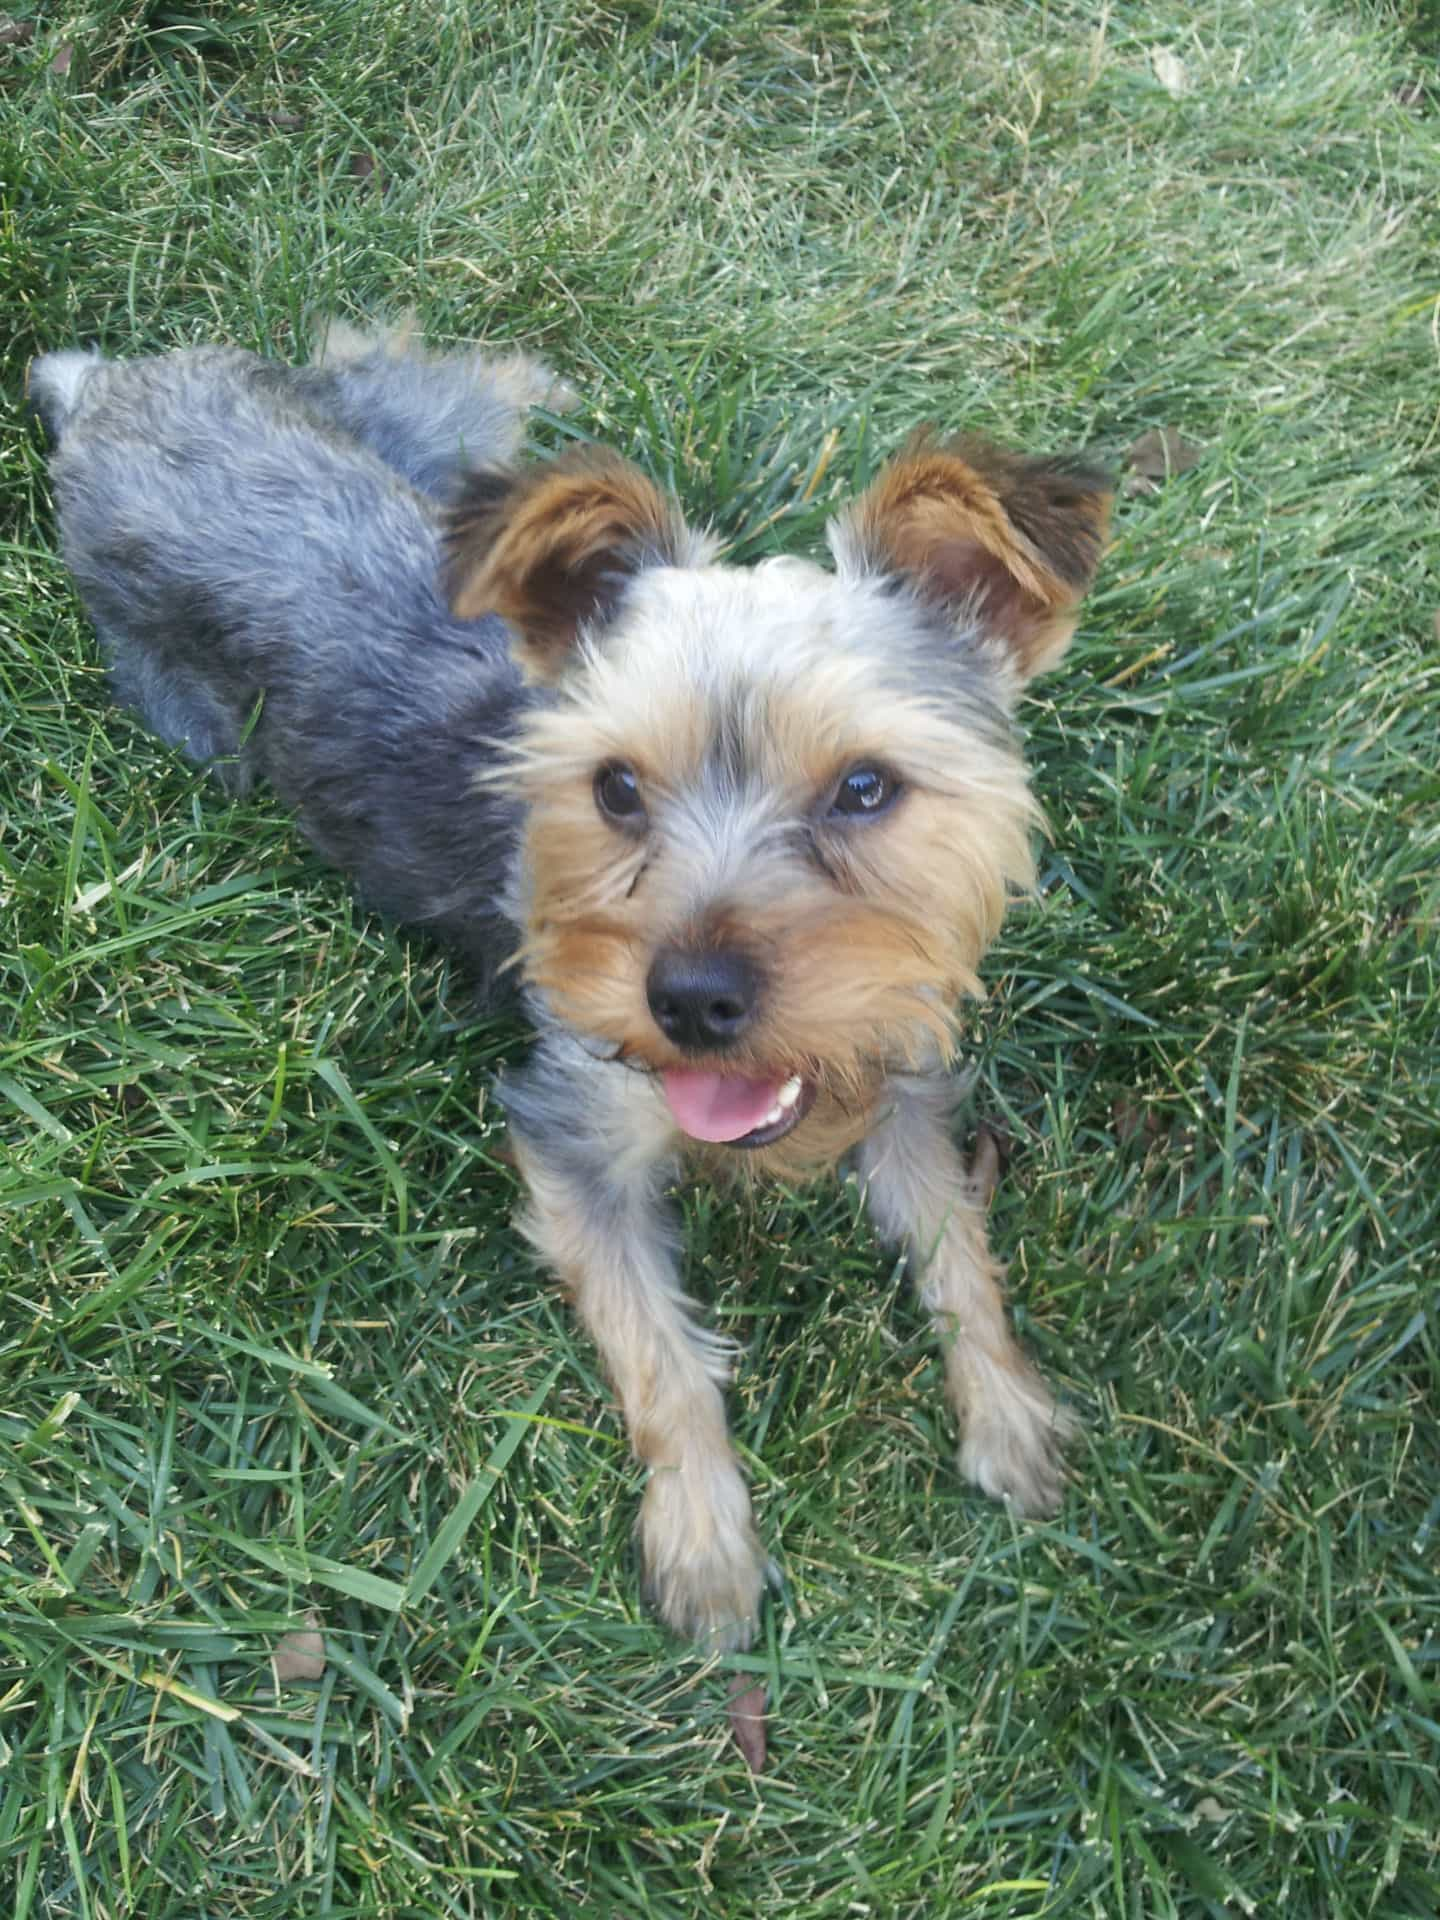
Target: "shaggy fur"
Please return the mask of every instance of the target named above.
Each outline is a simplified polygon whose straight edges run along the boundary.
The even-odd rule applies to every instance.
[[[296,810],[310,840],[392,915],[433,928],[487,974],[517,976],[539,1037],[532,1058],[502,1089],[528,1197],[523,1229],[568,1289],[603,1356],[649,1479],[639,1524],[648,1581],[667,1621],[716,1645],[745,1645],[754,1632],[767,1566],[723,1413],[730,1349],[694,1322],[664,1195],[687,1160],[713,1170],[805,1175],[854,1152],[877,1226],[909,1253],[943,1346],[967,1476],[1034,1512],[1059,1501],[1067,1420],[1014,1342],[985,1238],[985,1181],[958,1156],[947,1125],[953,1021],[1012,894],[1029,886],[1035,811],[1010,717],[1023,682],[1063,651],[1104,540],[1109,491],[1088,468],[918,436],[830,529],[835,571],[798,559],[732,569],[636,468],[596,449],[517,471],[512,461],[526,402],[556,397],[548,374],[527,361],[441,358],[345,336],[322,367],[291,371],[230,350],[204,349],[123,365],[62,353],[36,363],[31,391],[58,442],[53,467],[64,547],[125,699],[160,733],[240,787],[263,775]]]

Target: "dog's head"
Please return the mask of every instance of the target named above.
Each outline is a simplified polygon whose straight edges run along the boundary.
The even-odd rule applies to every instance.
[[[1012,892],[1031,883],[1035,811],[1009,717],[1019,687],[1063,652],[1104,540],[1110,493],[1088,468],[920,435],[828,529],[836,570],[785,558],[743,570],[714,563],[713,548],[641,474],[616,456],[586,450],[507,482],[478,480],[454,519],[452,601],[462,617],[498,610],[512,625],[524,670],[553,693],[529,715],[511,773],[525,806],[523,971],[557,1015],[585,1037],[658,1074],[678,1129],[697,1140],[765,1150],[781,1165],[828,1157],[862,1132],[885,1072],[948,1054],[955,1001],[979,990],[977,968]]]

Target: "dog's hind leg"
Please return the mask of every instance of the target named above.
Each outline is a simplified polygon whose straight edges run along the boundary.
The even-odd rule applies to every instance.
[[[237,796],[250,790],[254,775],[241,753],[247,715],[229,706],[205,676],[176,661],[153,659],[142,646],[129,642],[117,645],[97,622],[97,634],[110,667],[111,686],[118,703],[139,713],[157,737],[182,751],[191,761],[208,766],[225,791]]]
[[[314,368],[295,375],[306,396],[422,493],[443,503],[451,499],[465,477],[476,470],[507,467],[520,449],[529,410],[538,406],[561,412],[576,404],[573,390],[536,359],[516,351],[492,355],[476,348],[430,357],[414,342],[411,323],[367,335],[344,322],[330,321],[323,334]]]

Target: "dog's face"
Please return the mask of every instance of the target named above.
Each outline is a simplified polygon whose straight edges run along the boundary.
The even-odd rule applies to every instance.
[[[1029,883],[1035,811],[1008,720],[1018,686],[1063,651],[1102,542],[1109,498],[1099,478],[1077,468],[916,441],[829,531],[837,571],[790,559],[726,568],[639,473],[611,455],[575,455],[505,487],[481,485],[455,522],[452,590],[462,616],[498,609],[513,625],[524,666],[554,692],[529,718],[511,776],[525,803],[523,971],[560,1019],[619,1058],[657,1073],[678,1129],[695,1141],[756,1150],[782,1168],[830,1159],[864,1131],[886,1071],[931,1063],[949,1052],[954,1003],[979,988],[976,969],[1012,891]]]

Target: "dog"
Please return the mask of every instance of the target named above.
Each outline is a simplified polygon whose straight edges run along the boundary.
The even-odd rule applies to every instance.
[[[267,779],[323,856],[352,875],[367,903],[449,942],[493,988],[516,984],[537,1041],[499,1088],[525,1189],[524,1234],[568,1291],[602,1357],[647,1477],[638,1528],[647,1587],[669,1626],[718,1650],[752,1642],[770,1569],[724,1413],[733,1349],[699,1324],[682,1286],[677,1233],[664,1197],[683,1168],[790,1179],[853,1165],[879,1233],[905,1251],[942,1345],[964,1476],[1028,1514],[1057,1508],[1073,1424],[1013,1338],[984,1220],[988,1167],[966,1164],[951,1137],[956,1018],[1011,897],[1032,887],[1037,812],[1012,720],[1025,683],[1062,657],[1106,540],[1111,486],[1089,465],[919,432],[827,529],[832,566],[793,556],[736,568],[635,465],[597,446],[526,464],[518,455],[528,407],[561,397],[539,363],[472,352],[432,358],[408,340],[343,337],[312,367],[288,368],[237,350],[201,347],[123,363],[62,351],[33,364],[30,393],[49,430],[62,546],[124,702],[237,793]]]

